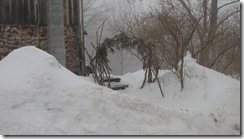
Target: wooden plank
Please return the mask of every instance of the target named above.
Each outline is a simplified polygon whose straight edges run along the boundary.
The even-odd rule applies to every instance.
[[[30,0],[29,12],[31,12],[29,14],[30,18],[29,16],[30,20],[30,24],[33,25],[35,24],[35,12],[34,8],[35,10],[34,0]]]
[[[112,77],[111,76],[109,80],[109,78],[104,78],[104,80],[103,78],[104,82],[109,82],[107,81],[114,82],[120,82],[121,78]]]
[[[39,11],[38,4],[38,0],[34,0],[34,17],[35,17],[34,21],[34,25],[38,25],[39,21]]]
[[[123,89],[130,87],[128,85],[122,84],[117,84],[119,85],[115,85],[110,88],[113,90],[125,90]]]
[[[78,25],[78,0],[73,0],[73,4],[74,8],[73,9],[74,17],[72,18],[74,18],[73,22],[74,20],[73,25]]]
[[[71,18],[72,19],[71,22],[72,26],[74,23],[74,0],[71,0],[71,15],[72,13]]]
[[[28,25],[31,25],[31,19],[30,6],[30,1],[32,0],[27,0],[27,13],[28,21],[27,19]]]
[[[4,24],[5,22],[5,16],[6,18],[5,13],[5,0],[0,0],[0,24]]]
[[[64,25],[68,25],[68,0],[63,0],[64,6]]]
[[[47,13],[46,0],[43,0],[43,21],[44,25],[47,25]]]
[[[64,25],[67,25],[67,17],[68,19],[67,14],[68,13],[67,10],[68,1],[67,0],[63,0],[64,6]]]
[[[39,16],[38,14],[39,18],[39,25],[43,26],[46,25],[47,25],[47,19],[46,4],[46,0],[39,0],[38,4],[40,5],[38,5],[39,11]]]
[[[19,20],[18,21],[18,25],[22,25],[24,21],[23,8],[24,8],[23,5],[23,1],[21,0],[19,0],[18,7],[19,8],[18,15]]]
[[[68,19],[68,25],[72,25],[72,5],[71,0],[68,0],[68,17],[69,21]]]
[[[9,0],[9,16],[8,14],[9,18],[9,23],[7,24],[13,24],[13,20],[12,22],[13,18],[17,18],[12,16],[12,12],[14,12],[14,10],[12,8],[12,0]]]
[[[80,3],[81,5],[80,0],[77,0],[77,18],[78,22],[77,20],[77,25],[79,25],[81,20],[80,21],[81,18],[81,16],[80,9],[81,11],[80,7],[81,9]]]
[[[5,0],[5,19],[4,24],[9,24],[9,19],[12,17],[9,17],[10,13],[9,11],[10,7],[9,2],[8,0]]]
[[[29,16],[28,11],[28,0],[23,0],[23,4],[22,2],[23,6],[23,16],[24,14],[23,19],[23,25],[29,25],[29,18],[28,14]]]
[[[16,24],[14,25],[18,24],[19,16],[18,18],[19,5],[18,7],[19,0],[12,0],[12,24]]]

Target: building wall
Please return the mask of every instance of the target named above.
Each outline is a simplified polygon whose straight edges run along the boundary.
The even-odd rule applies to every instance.
[[[8,54],[15,49],[25,46],[34,46],[48,52],[48,46],[47,15],[47,2],[50,0],[0,0],[0,60],[4,58]],[[79,47],[80,43],[78,43],[76,33],[73,29],[77,27],[79,18],[78,9],[78,0],[63,0],[64,16],[64,37],[65,45],[66,63],[66,67],[74,73],[78,73],[79,69]]]
[[[19,48],[23,46],[35,46],[45,51],[47,51],[47,31],[45,26],[0,26],[0,59],[4,58],[5,56],[13,50],[17,48]]]
[[[47,47],[47,27],[45,26],[0,26],[0,60],[2,59],[15,49],[25,46],[35,46],[47,52],[48,48]],[[66,58],[66,67],[70,70],[75,73],[78,73],[79,67],[79,48],[77,44],[76,36],[72,26],[65,26],[65,38]]]
[[[64,31],[65,29],[65,42],[66,58],[66,68],[77,74],[78,74],[80,70],[79,67],[79,47],[80,45],[76,34],[74,30],[74,27],[72,26],[67,26],[69,25],[65,26]]]
[[[65,42],[64,23],[64,8],[63,1],[61,0],[48,0],[47,2],[46,0],[47,18],[47,27],[48,33],[47,37],[48,43],[48,52],[56,58],[59,62],[59,63],[65,67],[66,67],[66,61]]]

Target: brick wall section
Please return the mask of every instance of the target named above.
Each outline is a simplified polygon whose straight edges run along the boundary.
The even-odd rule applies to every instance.
[[[35,46],[47,52],[48,47],[47,46],[47,27],[45,26],[0,26],[0,60],[2,59],[15,49],[25,46]],[[65,26],[65,39],[66,59],[66,67],[73,72],[76,73],[78,72],[79,62],[79,48],[77,45],[76,36],[73,30],[73,26]]]
[[[46,35],[47,37],[46,27],[40,26],[39,27],[33,26],[0,26],[0,60],[13,50],[17,48],[19,48],[23,46],[28,46],[33,45],[45,51],[47,51],[47,42]]]
[[[66,68],[77,74],[78,74],[79,70],[79,48],[77,40],[77,34],[76,36],[72,26],[66,26],[64,27],[65,31],[65,41],[66,57]]]

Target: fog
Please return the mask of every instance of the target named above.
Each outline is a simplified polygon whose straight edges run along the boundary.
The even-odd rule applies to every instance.
[[[102,36],[102,41],[106,38],[111,38],[117,34],[111,27],[111,23],[114,17],[115,17],[121,13],[121,12],[129,10],[127,0],[100,0],[93,6],[98,10],[94,13],[98,14],[96,18],[91,22],[87,24],[86,23],[85,29],[87,32],[89,34],[85,36],[85,46],[88,51],[91,55],[95,55],[95,52],[91,44],[91,43],[96,44],[96,37],[97,39],[96,32],[97,30],[104,20],[107,19],[104,26],[104,30]],[[120,75],[125,74],[129,72],[134,72],[140,70],[142,67],[142,63],[136,57],[132,55],[127,51],[118,51],[114,53],[110,53],[108,57],[109,61],[109,65],[112,70],[112,74],[115,75]],[[143,1],[137,0],[135,4],[137,12],[138,11],[139,12],[146,9],[149,5],[153,3],[152,0],[145,0]],[[86,57],[86,63],[88,66],[90,61],[87,55]],[[94,12],[95,11],[88,11],[90,12]],[[90,17],[86,16],[84,16],[88,18]]]
[[[104,30],[102,36],[102,41],[106,38],[111,38],[118,34],[112,29],[111,24],[114,18],[118,16],[119,14],[129,10],[129,6],[127,1],[132,1],[130,0],[92,0],[97,2],[90,8],[92,9],[87,12],[86,13],[85,20],[88,20],[90,15],[90,17],[95,14],[96,16],[93,21],[89,22],[86,22],[85,27],[86,32],[87,31],[88,35],[85,36],[85,46],[90,54],[94,56],[95,52],[91,44],[91,43],[96,44],[96,32],[98,28],[102,23],[105,19],[107,19],[104,26]],[[112,70],[112,74],[116,75],[120,75],[125,74],[129,72],[134,72],[142,68],[142,64],[136,57],[125,51],[119,51],[112,54],[110,53],[108,59],[109,57],[110,64],[109,62],[110,67]],[[149,9],[158,5],[158,0],[135,0],[135,2],[134,6],[136,7],[134,10],[139,13],[142,11],[145,11]],[[220,6],[229,1],[231,0],[219,0],[218,6],[219,5]],[[228,8],[232,7],[234,6],[229,6],[231,7],[224,8],[218,13],[222,15],[222,11],[230,10]],[[89,65],[89,59],[87,55],[86,58],[86,64]]]

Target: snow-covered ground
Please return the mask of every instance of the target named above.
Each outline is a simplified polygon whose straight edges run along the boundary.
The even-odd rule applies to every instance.
[[[162,98],[156,83],[152,84],[147,84],[143,89],[139,89],[143,79],[144,74],[142,70],[134,73],[130,73],[121,77],[122,81],[129,84],[129,88],[122,91],[114,91],[110,89],[96,85],[90,77],[78,77],[60,65],[54,57],[41,50],[31,46],[16,49],[0,62],[0,133],[4,135],[240,135],[240,82],[217,72],[203,67],[197,64],[190,56],[186,56],[185,75],[185,87],[181,92],[179,82],[175,76],[169,71],[160,71],[160,80],[166,97]]]

